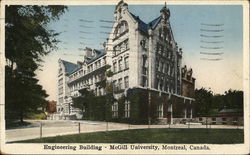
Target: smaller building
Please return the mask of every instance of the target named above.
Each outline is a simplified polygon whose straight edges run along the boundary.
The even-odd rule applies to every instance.
[[[221,109],[218,114],[213,116],[207,117],[199,117],[195,118],[195,122],[196,121],[203,124],[221,125],[242,125],[244,124],[243,119],[243,111],[239,109]]]
[[[53,100],[52,101],[48,101],[46,105],[46,110],[44,111],[48,114],[51,114],[56,112],[57,102]]]

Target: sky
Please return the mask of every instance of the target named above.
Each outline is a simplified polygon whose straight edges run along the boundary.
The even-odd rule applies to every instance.
[[[182,65],[193,68],[193,75],[196,79],[196,89],[203,88],[210,89],[216,94],[221,94],[230,89],[243,90],[243,23],[242,6],[238,5],[168,5],[171,14],[170,21],[175,40],[183,51]],[[103,47],[102,45],[111,30],[112,23],[107,21],[114,21],[114,5],[102,5],[88,6],[68,6],[68,11],[56,22],[51,23],[50,28],[62,33],[58,38],[61,41],[58,45],[58,51],[53,51],[48,55],[44,57],[44,61],[42,71],[37,71],[37,75],[39,82],[49,94],[48,100],[57,100],[57,82],[58,58],[76,63],[78,61],[83,61],[83,48],[88,47],[99,49]],[[160,15],[160,9],[165,5],[128,5],[130,12],[140,17],[146,24]],[[223,53],[220,55],[204,55],[199,52],[207,52]],[[212,42],[221,42],[219,43],[205,43],[201,41]],[[207,60],[208,59],[221,59],[217,61]],[[219,47],[219,49],[207,49],[207,48]],[[215,32],[212,30],[219,30],[219,32]]]

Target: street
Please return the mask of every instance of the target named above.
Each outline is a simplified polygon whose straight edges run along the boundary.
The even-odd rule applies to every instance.
[[[103,131],[122,130],[132,129],[155,128],[206,128],[206,126],[207,125],[199,125],[197,124],[193,125],[183,124],[163,125],[134,125],[121,123],[105,122],[94,121],[78,120],[25,120],[27,121],[31,123],[32,123],[31,127],[16,129],[12,129],[6,130],[6,142],[10,142],[22,140],[33,139],[42,137],[46,137],[57,136],[62,135],[75,134],[79,133],[79,123],[80,125],[80,132],[82,133],[93,132]],[[226,125],[208,125],[207,127],[210,128],[221,128],[236,129],[237,127],[238,126]],[[241,126],[237,128],[239,128],[243,129],[243,127]]]

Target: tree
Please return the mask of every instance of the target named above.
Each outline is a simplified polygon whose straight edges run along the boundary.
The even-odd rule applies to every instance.
[[[82,112],[84,114],[84,109],[87,113],[87,109],[91,108],[90,107],[90,104],[94,101],[95,93],[94,95],[93,91],[91,91],[86,88],[84,89],[79,90],[79,91],[81,95],[79,97],[73,98],[73,102],[72,106],[81,110]],[[84,116],[83,114],[82,119],[84,118]]]
[[[224,99],[224,107],[232,109],[239,109],[243,110],[243,91],[235,90],[233,90],[229,89],[229,90],[225,92]]]
[[[65,12],[66,8],[65,6],[27,6],[12,5],[6,6],[5,41],[5,54],[6,60],[5,73],[5,96],[6,114],[6,118],[15,118],[19,117],[20,121],[23,122],[23,118],[27,112],[35,110],[40,106],[44,106],[47,96],[46,92],[38,82],[35,72],[41,65],[43,57],[53,50],[56,50],[58,41],[56,36],[60,35],[53,30],[49,29],[48,24],[53,21],[58,20],[60,16]]]
[[[195,91],[195,96],[194,111],[194,115],[199,116],[206,116],[208,115],[210,110],[212,106],[212,102],[213,96],[212,91],[208,90],[204,89],[206,88],[196,89]]]
[[[113,95],[113,86],[109,78],[110,78],[114,75],[113,74],[110,69],[111,67],[110,65],[106,65],[104,69],[103,75],[104,75],[102,80],[96,83],[95,83],[97,88],[102,88],[104,89],[106,94],[103,96],[95,96],[94,92],[90,90],[87,88],[79,90],[79,93],[82,95],[73,99],[73,103],[72,106],[76,108],[81,109],[81,111],[85,113],[85,117],[88,119],[99,120],[103,120],[107,121],[111,119],[111,108],[112,104],[116,101]]]
[[[235,90],[230,89],[223,94],[215,94],[215,95],[209,90],[204,89],[206,88],[196,89],[195,91],[195,101],[196,99],[194,106],[194,115],[197,116],[206,116],[217,115],[219,111],[225,108],[228,109],[238,109],[238,111],[243,111],[243,91]]]

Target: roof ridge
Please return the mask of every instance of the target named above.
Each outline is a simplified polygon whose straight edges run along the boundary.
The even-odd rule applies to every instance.
[[[132,16],[139,24],[139,28],[143,31],[147,33],[148,33],[147,31],[151,28],[153,28],[154,29],[158,24],[161,19],[162,16],[161,15],[151,21],[147,23],[146,23],[139,18],[139,16],[134,15],[134,14],[129,11],[129,12]]]
[[[69,63],[76,65],[78,64],[76,64],[72,62],[71,62],[61,59],[61,61]]]

